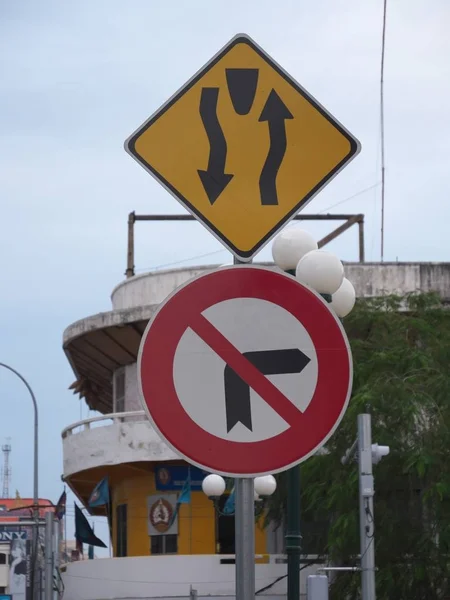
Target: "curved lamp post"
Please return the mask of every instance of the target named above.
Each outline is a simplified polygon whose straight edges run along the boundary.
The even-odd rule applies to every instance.
[[[17,376],[23,383],[26,387],[31,397],[34,410],[34,441],[33,496],[33,517],[35,522],[33,529],[33,570],[32,568],[33,583],[32,587],[34,600],[37,600],[38,596],[37,558],[38,536],[39,504],[38,480],[38,408],[36,399],[33,390],[24,377],[16,370],[7,364],[0,362],[0,366],[8,370]]]
[[[284,229],[275,239],[272,248],[272,253],[275,264],[281,269],[294,276],[301,282],[312,288],[317,292],[328,302],[330,307],[340,319],[350,313],[355,303],[355,291],[350,281],[344,278],[344,267],[338,257],[329,252],[318,249],[318,244],[309,232],[295,227]],[[300,509],[300,465],[287,470],[287,495],[286,544],[288,579],[288,600],[300,600],[300,564],[301,544]]]

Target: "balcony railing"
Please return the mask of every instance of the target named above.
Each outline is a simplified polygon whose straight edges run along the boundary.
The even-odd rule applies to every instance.
[[[121,423],[128,421],[137,421],[135,420],[143,421],[147,420],[147,416],[144,410],[134,411],[114,413],[96,416],[76,422],[65,428],[62,432],[62,438],[64,439],[69,436],[91,429],[91,425],[100,426],[108,426],[112,424]]]

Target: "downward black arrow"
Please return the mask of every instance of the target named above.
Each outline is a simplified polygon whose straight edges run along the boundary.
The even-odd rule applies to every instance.
[[[285,122],[286,119],[293,119],[292,115],[273,88],[259,117],[259,122],[268,121],[269,126],[270,144],[269,152],[262,170],[259,182],[261,201],[261,205],[278,205],[278,198],[276,184],[276,180],[278,172],[283,160],[287,145]]]
[[[207,170],[197,170],[211,205],[213,205],[233,177],[233,175],[224,173],[227,151],[227,147],[226,140],[217,116],[217,108],[219,88],[202,88],[200,103],[200,115],[207,134],[210,146],[210,152]]]
[[[225,400],[226,406],[227,431],[228,433],[239,421],[252,432],[252,420],[250,400],[250,389],[247,383],[241,379],[229,365],[226,365],[224,372]],[[300,373],[306,367],[310,360],[305,354],[298,349],[283,349],[281,350],[257,351],[244,353],[243,356],[265,375],[287,374]]]

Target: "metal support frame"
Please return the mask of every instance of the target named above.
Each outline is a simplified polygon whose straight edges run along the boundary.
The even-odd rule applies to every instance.
[[[324,237],[318,243],[319,248],[321,248],[339,236],[354,225],[358,223],[359,235],[359,262],[365,262],[364,238],[364,214],[359,214],[303,214],[294,216],[293,220],[304,221],[346,221],[344,223]],[[132,211],[128,216],[127,260],[127,267],[125,272],[126,278],[130,278],[135,275],[134,252],[134,226],[137,221],[153,221],[157,222],[164,221],[197,221],[195,216],[189,214],[175,215],[137,215]]]

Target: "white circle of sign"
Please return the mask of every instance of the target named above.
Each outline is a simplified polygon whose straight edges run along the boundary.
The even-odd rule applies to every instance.
[[[226,404],[224,380],[226,363],[189,327],[182,336],[176,349],[173,368],[173,378],[177,396],[185,411],[205,431],[220,438],[237,442],[258,442],[278,435],[289,428],[289,424],[253,390],[249,388],[252,420],[251,429],[239,421],[227,432]],[[301,372],[266,376],[301,412],[305,411],[314,395],[318,378],[318,362],[315,347],[308,333],[301,323],[285,309],[268,301],[254,298],[236,298],[215,304],[203,312],[203,316],[243,354],[264,349],[273,351],[294,348],[300,350],[309,361]]]

